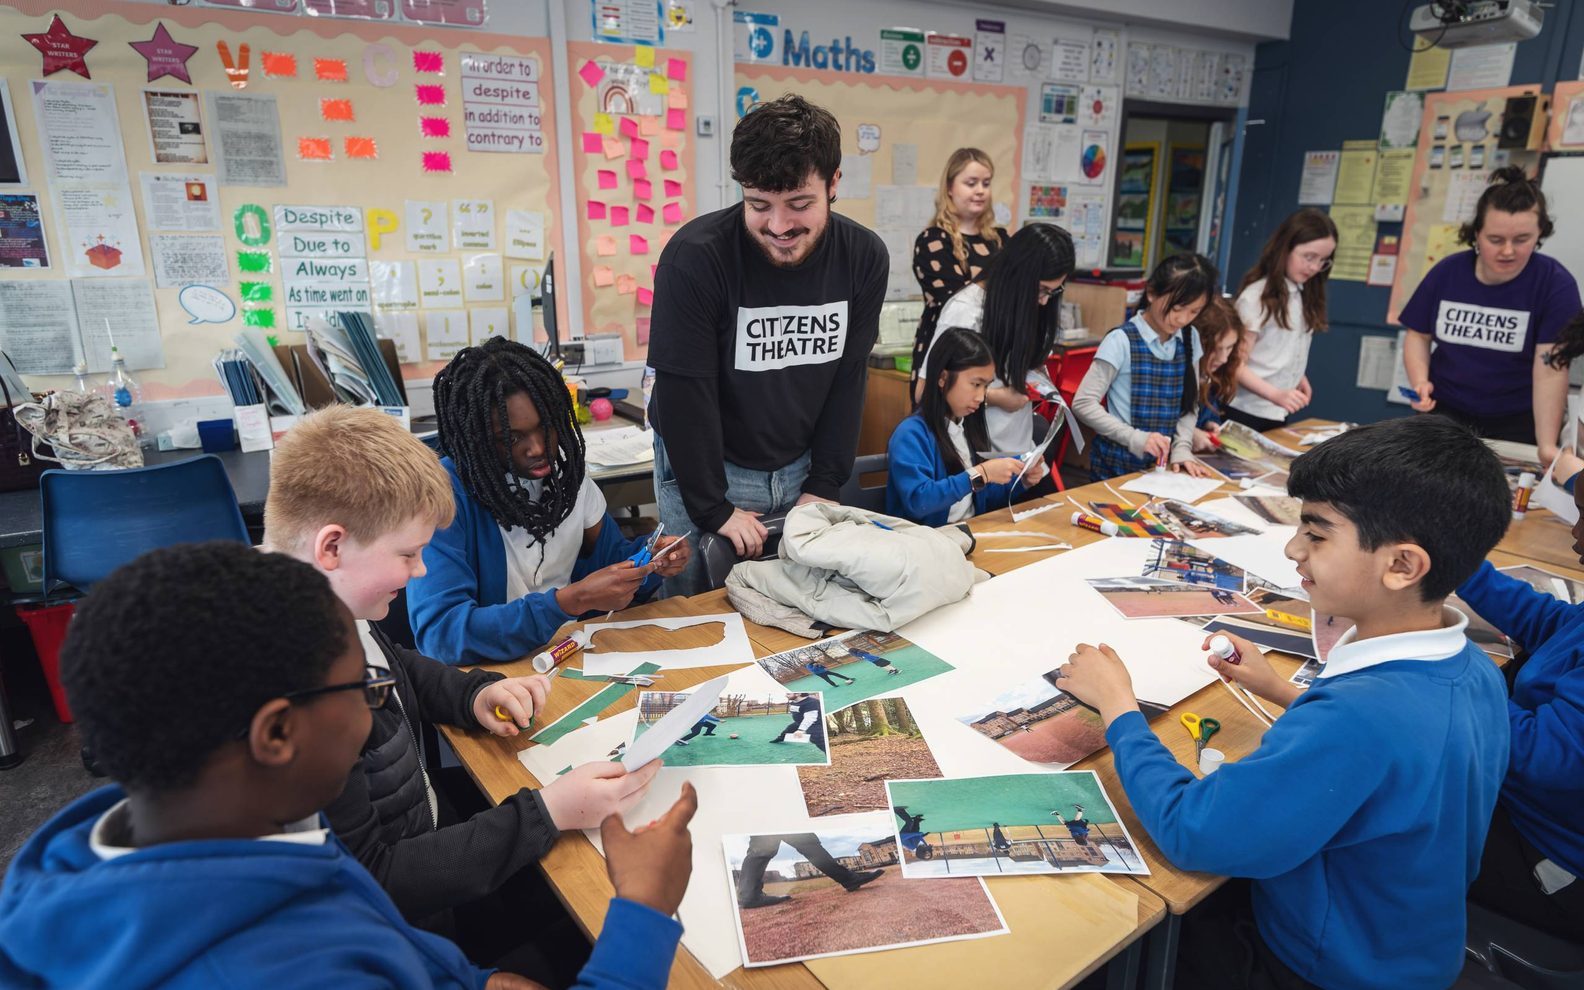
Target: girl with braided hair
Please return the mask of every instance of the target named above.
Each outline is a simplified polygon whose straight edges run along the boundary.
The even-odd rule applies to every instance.
[[[408,584],[409,615],[419,651],[452,663],[504,662],[517,659],[548,643],[562,623],[647,599],[659,586],[660,578],[681,572],[691,553],[686,545],[654,565],[637,566],[629,559],[645,540],[625,540],[607,511],[605,498],[587,474],[584,444],[566,384],[550,363],[527,346],[498,337],[460,351],[433,379],[442,461],[450,474],[458,515],[423,551],[427,572]],[[672,537],[660,540],[655,552],[677,541]]]

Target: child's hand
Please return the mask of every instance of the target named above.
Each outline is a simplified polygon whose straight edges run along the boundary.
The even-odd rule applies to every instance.
[[[1277,672],[1257,646],[1244,638],[1223,632],[1207,636],[1201,647],[1208,652],[1213,635],[1224,635],[1236,647],[1242,662],[1235,664],[1225,661],[1212,654],[1208,657],[1208,665],[1226,680],[1233,681],[1267,700],[1286,706],[1292,702],[1300,691]]]
[[[629,773],[618,763],[603,761],[590,762],[565,773],[539,792],[553,822],[560,831],[598,827],[609,816],[617,814],[638,803],[662,764],[657,758],[638,770]]]
[[[1098,647],[1079,643],[1069,658],[1068,663],[1059,668],[1059,687],[1080,701],[1098,710],[1107,727],[1117,716],[1138,708],[1128,670],[1113,649],[1103,643]]]
[[[619,815],[611,814],[601,824],[601,834],[608,871],[617,896],[639,903],[668,916],[675,913],[686,890],[692,868],[692,842],[688,824],[697,809],[697,795],[691,784],[684,782],[680,798],[660,819],[629,833]]]
[[[664,577],[670,577],[680,574],[687,565],[692,555],[692,548],[683,537],[667,537],[657,541],[655,556],[659,558],[661,551],[681,541],[683,545],[670,552],[652,566],[653,571]]]
[[[1184,473],[1197,478],[1211,478],[1216,476],[1209,469],[1196,460],[1190,459],[1172,464],[1172,471]]]
[[[1170,439],[1161,433],[1152,432],[1147,434],[1144,444],[1143,452],[1158,463],[1167,458],[1170,450]]]
[[[1004,484],[1011,481],[1023,470],[1024,464],[1020,459],[1006,457],[1004,458],[994,458],[981,462],[980,466],[984,474],[986,482],[992,484]]]
[[[1191,448],[1194,453],[1209,452],[1215,449],[1215,445],[1210,438],[1216,431],[1212,429],[1197,429],[1193,430],[1193,436]]]
[[[1049,467],[1042,457],[1036,459],[1035,463],[1029,465],[1027,473],[1023,477],[1022,487],[1033,488],[1043,480],[1049,472]]]
[[[490,974],[485,985],[485,990],[549,990],[544,985],[519,975],[498,970]]]
[[[1309,404],[1310,399],[1302,390],[1296,388],[1287,390],[1278,390],[1271,400],[1289,414],[1295,413]]]
[[[557,603],[568,615],[577,616],[592,611],[611,611],[625,608],[632,600],[642,582],[652,572],[649,567],[639,567],[630,561],[626,560],[600,569],[556,592]]]
[[[472,712],[479,725],[494,734],[509,738],[517,735],[521,729],[526,729],[532,716],[540,710],[551,689],[550,681],[545,676],[533,675],[496,681],[485,686],[474,698]],[[495,715],[497,706],[510,717],[510,721],[503,721]]]

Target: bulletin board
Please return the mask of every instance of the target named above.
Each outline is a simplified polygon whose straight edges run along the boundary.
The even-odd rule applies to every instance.
[[[978,147],[996,164],[992,185],[993,203],[1006,209],[1004,226],[1016,230],[1027,91],[1017,87],[874,75],[860,75],[753,64],[738,64],[735,76],[740,109],[794,92],[836,114],[842,130],[843,175],[837,186],[836,211],[876,231],[885,240],[890,256],[892,297],[921,295],[911,273],[914,240],[933,218],[935,196],[947,158],[959,147]]]
[[[1495,89],[1427,93],[1400,242],[1399,258],[1386,319],[1393,324],[1424,275],[1438,260],[1465,248],[1457,242],[1460,204],[1471,204],[1485,184],[1480,179],[1499,165],[1496,143],[1506,102],[1511,97],[1540,93],[1539,86],[1520,86]],[[1509,162],[1533,172],[1537,164],[1538,152],[1512,151]],[[1472,164],[1482,158],[1483,170]]]
[[[1551,117],[1548,125],[1546,145],[1549,150],[1584,150],[1584,80],[1557,82],[1554,88],[1551,104]],[[1575,124],[1571,131],[1567,128],[1570,121]],[[1578,103],[1575,119],[1574,103]]]
[[[573,75],[572,122],[578,241],[581,259],[584,334],[620,331],[628,359],[640,358],[647,349],[655,265],[666,242],[695,211],[692,91],[694,67],[691,52],[653,47],[575,41],[567,46]]]
[[[294,226],[349,248],[372,271],[394,262],[451,262],[425,271],[446,283],[417,301],[382,306],[378,276],[369,283],[380,333],[398,340],[405,378],[428,378],[458,346],[512,325],[513,276],[522,294],[535,288],[544,255],[562,245],[548,40],[461,30],[96,0],[9,0],[0,54],[24,154],[28,185],[0,187],[0,194],[22,192],[39,197],[53,263],[82,246],[71,244],[50,198],[55,194],[31,97],[32,82],[90,83],[67,67],[43,77],[40,51],[20,35],[48,32],[55,12],[70,34],[97,42],[83,56],[92,83],[111,86],[145,274],[136,277],[154,287],[155,267],[142,176],[200,177],[218,201],[218,226],[202,235],[222,240],[229,279],[211,284],[237,305],[232,318],[199,323],[182,307],[180,286],[152,288],[164,365],[137,372],[148,399],[169,399],[222,393],[210,362],[244,325],[257,326],[287,343],[302,340],[287,325],[291,290],[284,239]],[[210,95],[272,97],[284,164],[283,185],[225,184]],[[201,160],[157,163],[145,90],[196,94],[202,140],[192,144]],[[495,58],[534,78],[515,90],[537,128],[508,139],[470,85]],[[6,279],[66,279],[68,270],[56,262],[48,269],[4,268]],[[338,207],[315,220],[283,222],[279,207]],[[524,154],[475,149],[504,143],[534,146]],[[185,71],[149,80],[174,55]],[[433,346],[442,329],[455,342],[438,351]],[[417,281],[417,264],[407,267],[401,279]],[[46,377],[32,379],[35,388],[59,384]],[[515,326],[516,335],[527,340],[531,329]],[[473,74],[464,79],[463,53]]]

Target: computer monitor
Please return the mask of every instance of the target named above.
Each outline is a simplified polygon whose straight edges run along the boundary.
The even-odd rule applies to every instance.
[[[548,255],[541,283],[540,302],[548,345],[548,356],[553,359],[561,356],[561,348],[559,336],[554,287],[554,255],[553,251]]]

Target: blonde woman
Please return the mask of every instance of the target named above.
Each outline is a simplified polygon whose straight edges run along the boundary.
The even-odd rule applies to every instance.
[[[988,154],[976,148],[960,148],[948,158],[936,196],[936,212],[932,222],[915,240],[913,270],[926,302],[916,334],[913,356],[913,376],[915,381],[946,301],[971,282],[979,278],[990,259],[1009,238],[1006,229],[994,225],[991,186],[995,168]]]

